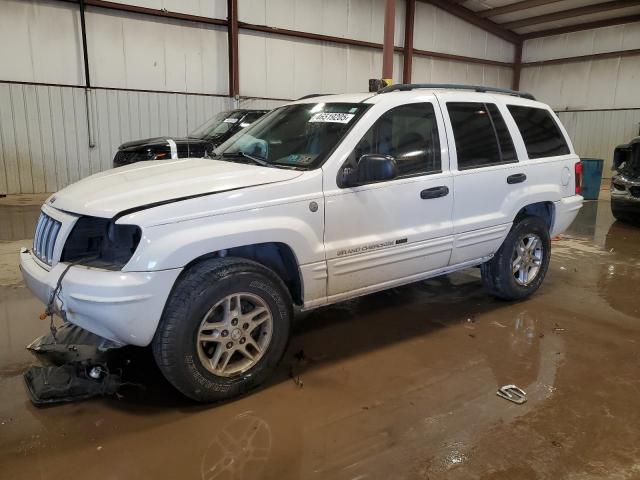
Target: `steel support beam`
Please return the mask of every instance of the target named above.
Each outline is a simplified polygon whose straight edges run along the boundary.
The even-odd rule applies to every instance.
[[[420,56],[461,62],[504,67],[513,68],[514,64],[510,62],[504,62],[493,60],[470,57],[452,54],[449,54],[418,49],[413,48],[413,56]],[[402,51],[401,49],[397,51]]]
[[[561,64],[605,59],[640,55],[640,49],[628,49],[630,50],[615,51],[593,54],[545,60],[524,63],[521,65],[523,68],[541,66]]]
[[[640,22],[640,14],[637,14],[607,19],[588,22],[572,25],[550,29],[531,32],[522,35],[523,40],[563,34],[611,26],[631,23]]]
[[[395,6],[396,0],[385,0],[385,7],[384,29],[383,46],[382,78],[390,81],[393,77],[393,66],[394,44],[395,22]]]
[[[523,42],[521,41],[515,45],[514,60],[512,76],[512,90],[519,90],[520,86],[521,71],[522,65],[522,58]]]
[[[234,98],[239,96],[239,64],[238,41],[238,5],[237,0],[227,0],[227,18],[228,40],[229,68],[229,96],[234,97]]]
[[[590,5],[527,18],[501,24],[504,28],[513,29],[546,23],[566,19],[571,19],[580,16],[603,12],[608,12],[619,9],[640,5],[640,0],[614,0],[608,2]]]
[[[404,33],[405,33],[404,39],[403,62],[403,83],[411,83],[412,69],[413,49],[415,14],[415,4],[416,0],[406,0],[405,25]]]
[[[86,88],[91,88],[88,55],[86,35],[85,12],[85,0],[80,0],[79,2],[81,35],[83,57],[85,78],[85,84]]]
[[[194,22],[224,26],[228,24],[226,20],[180,13],[168,11],[163,9],[156,9],[101,0],[85,0],[86,6],[93,6],[111,10],[128,12],[173,19]],[[71,0],[72,4],[78,2]]]

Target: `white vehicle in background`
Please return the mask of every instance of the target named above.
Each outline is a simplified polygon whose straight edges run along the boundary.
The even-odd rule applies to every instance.
[[[550,257],[550,237],[566,230],[583,203],[580,194],[581,164],[564,129],[551,109],[525,93],[481,87],[442,85],[397,85],[378,92],[305,98],[274,110],[217,148],[215,159],[188,159],[137,164],[93,175],[54,194],[43,206],[32,249],[20,253],[24,279],[35,295],[67,321],[120,344],[151,345],[157,362],[167,379],[184,394],[199,401],[215,401],[241,394],[265,381],[280,360],[287,345],[294,308],[309,309],[473,266],[481,266],[482,278],[490,293],[504,299],[522,299],[537,290],[546,275]]]

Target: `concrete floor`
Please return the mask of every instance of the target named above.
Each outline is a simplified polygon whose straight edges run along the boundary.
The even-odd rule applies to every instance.
[[[23,346],[48,328],[38,317],[42,307],[26,290],[15,267],[16,252],[31,232],[39,209],[27,200],[21,205],[0,202],[0,470],[2,478],[70,478],[335,479],[560,479],[640,479],[640,229],[613,221],[607,200],[587,203],[569,232],[554,243],[550,270],[540,291],[526,302],[508,303],[493,300],[483,292],[477,269],[384,292],[299,316],[290,349],[275,379],[250,396],[219,406],[195,405],[177,395],[158,374],[146,350],[133,352],[132,373],[147,389],[126,388],[121,396],[41,409],[30,405],[20,375],[33,361]],[[497,387],[514,382],[528,393],[528,403],[517,406],[496,396]],[[295,358],[302,349],[304,359]]]

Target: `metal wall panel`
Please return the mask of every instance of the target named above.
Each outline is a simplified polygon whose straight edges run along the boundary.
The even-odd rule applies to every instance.
[[[307,32],[380,43],[383,43],[385,0],[239,0],[238,5],[239,21]],[[405,0],[397,0],[396,5],[395,40],[395,46],[403,46],[404,36]]]
[[[104,90],[92,90],[89,95],[92,135],[95,147],[89,148],[89,132],[84,88],[20,85],[0,83],[0,193],[38,193],[55,191],[86,176],[110,168],[114,152],[121,143],[134,139],[158,136],[184,136],[213,115],[233,106],[230,98],[191,95]]]
[[[558,110],[625,108],[640,107],[640,90],[637,85],[640,74],[640,55],[524,68],[521,75],[521,87]],[[640,48],[640,23],[633,23],[528,40],[523,45],[523,62],[530,62]]]
[[[640,77],[640,57],[635,56],[608,59],[594,60],[553,65],[523,68],[521,76],[521,88],[532,93],[540,100],[550,105],[556,110],[573,110],[596,109],[631,108],[640,107],[640,90],[637,85]]]
[[[423,57],[414,57],[412,67],[412,81],[416,83],[448,83],[471,84],[478,84],[503,88],[511,88],[512,68],[467,63],[447,60]]]
[[[417,1],[415,15],[414,40],[414,48],[419,49],[474,57],[507,62],[512,62],[514,58],[514,45],[502,39],[468,23],[430,4]]]
[[[525,41],[523,47],[523,62],[530,62],[575,56],[594,54],[621,50],[636,49],[640,48],[640,23],[635,23],[620,25],[533,39]]]
[[[612,174],[611,170],[613,150],[617,145],[628,142],[631,138],[640,135],[640,110],[620,110],[610,111],[557,112],[572,141],[577,154],[583,157],[605,159],[603,178],[610,178]]]
[[[224,27],[192,23],[120,12],[107,12],[103,9],[89,8],[86,15],[89,61],[92,84],[104,87],[156,90],[196,93],[211,93],[226,94],[228,90],[228,66],[227,33]]]
[[[76,5],[38,0],[29,1],[19,0],[0,0],[0,65],[0,80],[66,84],[84,84],[84,79],[78,9]]]
[[[240,92],[242,96],[265,97],[283,99],[294,99],[307,94],[316,93],[331,93],[360,92],[368,90],[368,79],[380,77],[383,52],[366,48],[338,45],[311,40],[285,38],[276,35],[256,32],[241,32],[239,36],[239,54]],[[394,54],[394,82],[401,82],[402,70],[402,55]]]

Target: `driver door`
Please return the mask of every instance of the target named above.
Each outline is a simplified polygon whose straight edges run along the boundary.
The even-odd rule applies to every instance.
[[[355,167],[360,156],[368,153],[394,156],[398,166],[398,176],[391,180],[343,188],[339,186],[325,192],[325,245],[328,268],[328,296],[337,299],[416,280],[448,265],[453,245],[452,226],[453,188],[442,118],[435,100],[396,106],[382,113],[358,142],[343,166]]]

